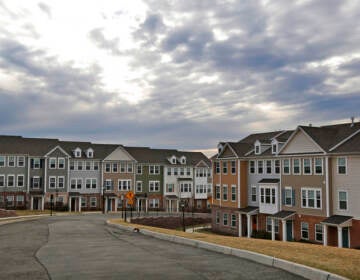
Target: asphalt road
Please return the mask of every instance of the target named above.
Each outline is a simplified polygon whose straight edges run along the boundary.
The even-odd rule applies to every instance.
[[[51,217],[33,221],[8,224],[0,226],[0,279],[303,279],[284,271],[245,260],[200,249],[159,240],[136,233],[131,233],[107,227],[105,223],[106,218],[100,214],[90,215]]]

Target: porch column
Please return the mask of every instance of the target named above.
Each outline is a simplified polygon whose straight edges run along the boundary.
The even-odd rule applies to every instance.
[[[283,241],[287,241],[286,234],[287,236],[287,229],[286,220],[282,220],[282,237]]]
[[[172,212],[172,200],[169,200],[167,201],[168,205],[169,212]]]
[[[107,210],[108,206],[108,201],[107,203],[108,199],[107,196],[104,201],[105,203],[104,208],[104,212],[107,213],[108,212],[108,208]]]
[[[275,219],[273,218],[271,218],[271,222],[272,228],[271,233],[271,237],[274,242],[275,238]]]
[[[33,210],[33,198],[31,195],[30,202],[30,210]]]
[[[339,226],[337,227],[338,231],[338,247],[341,248],[342,248],[343,239],[342,232],[342,228]]]
[[[148,210],[148,201],[149,200],[145,199],[145,211],[147,214]]]
[[[238,226],[239,230],[238,228],[239,231],[238,236],[241,237],[242,237],[242,215],[243,214],[239,213],[239,222]]]
[[[136,205],[138,213],[140,211],[139,206],[140,199],[137,199],[137,205]]]
[[[177,200],[176,208],[176,212],[179,212],[179,200]]]
[[[71,200],[72,202],[71,197],[69,197],[68,201],[69,199],[68,203],[69,207],[68,211],[71,212]]]
[[[43,195],[42,200],[41,210],[44,211],[45,195],[44,197]]]
[[[327,225],[323,225],[323,245],[326,246],[328,245],[328,227]]]
[[[115,198],[115,207],[114,211],[117,212],[118,204],[118,198]]]
[[[251,236],[252,231],[251,222],[251,215],[247,214],[247,230],[248,228],[247,233],[247,237],[250,238]]]
[[[81,202],[82,198],[80,196],[78,199],[78,211],[81,212]]]

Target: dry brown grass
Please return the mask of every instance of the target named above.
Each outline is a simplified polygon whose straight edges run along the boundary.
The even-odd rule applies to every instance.
[[[242,237],[234,237],[210,234],[202,233],[186,233],[179,231],[140,225],[124,223],[122,219],[112,219],[111,222],[129,225],[133,225],[141,229],[147,229],[152,231],[184,237],[208,242],[240,249],[247,250],[279,258],[301,264],[331,272],[352,279],[360,279],[360,250],[339,248],[334,247],[294,242],[287,242],[256,239],[250,239]]]

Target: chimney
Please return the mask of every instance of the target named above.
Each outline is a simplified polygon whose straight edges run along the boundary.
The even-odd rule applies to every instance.
[[[352,115],[351,119],[351,123],[350,127],[353,127],[354,125],[354,117]]]

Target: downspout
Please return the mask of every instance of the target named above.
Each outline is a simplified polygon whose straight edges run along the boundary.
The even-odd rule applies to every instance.
[[[325,168],[326,176],[326,216],[329,217],[330,217],[330,195],[329,190],[330,192],[329,179],[329,158],[330,157],[326,156],[326,170]]]

